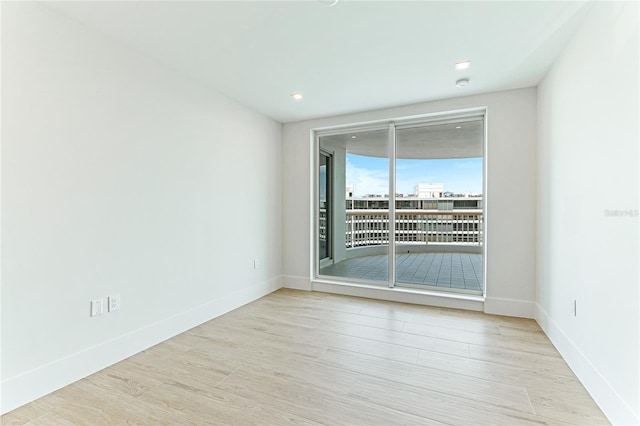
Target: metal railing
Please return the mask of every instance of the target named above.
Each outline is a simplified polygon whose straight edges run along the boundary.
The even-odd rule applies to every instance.
[[[395,243],[414,244],[444,243],[449,244],[483,245],[483,213],[476,211],[400,211],[396,213],[395,228]],[[388,211],[366,211],[351,210],[346,212],[346,226],[345,239],[347,248],[381,245],[389,245],[389,222]]]

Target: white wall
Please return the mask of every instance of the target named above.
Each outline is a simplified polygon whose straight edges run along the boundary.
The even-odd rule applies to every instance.
[[[2,355],[2,413],[281,286],[281,125],[165,68],[138,54],[41,6],[18,2],[2,2]],[[89,300],[119,292],[123,309],[99,317],[89,318]],[[260,260],[260,269],[253,270],[253,258]]]
[[[616,424],[639,424],[639,315],[639,189],[638,26],[638,2],[600,2],[593,5],[585,21],[538,88],[538,111],[540,135],[538,158],[538,214],[537,319],[610,420]],[[629,216],[608,216],[607,210],[631,211]],[[573,317],[572,300],[577,300],[577,316]]]
[[[312,146],[309,135],[313,128],[484,106],[488,107],[489,126],[488,130],[487,257],[487,296],[484,308],[486,312],[529,317],[533,317],[535,293],[535,251],[536,137],[536,89],[531,88],[483,95],[465,97],[343,116],[285,124],[283,131],[284,187],[283,204],[284,230],[283,269],[285,287],[311,288],[311,256],[310,251],[311,207],[310,202],[312,167]]]

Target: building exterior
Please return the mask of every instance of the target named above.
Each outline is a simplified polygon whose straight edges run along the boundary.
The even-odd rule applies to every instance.
[[[414,196],[418,198],[439,198],[444,196],[444,184],[440,183],[419,183],[414,186]]]
[[[481,196],[470,197],[423,198],[414,196],[397,199],[395,216],[396,228],[395,240],[399,243],[414,244],[427,244],[431,243],[481,245],[483,241],[483,200]],[[387,197],[363,197],[346,200],[345,244],[347,248],[389,244],[389,201]]]
[[[347,184],[346,187],[346,197],[348,198],[352,198],[354,195],[354,185],[352,184]]]

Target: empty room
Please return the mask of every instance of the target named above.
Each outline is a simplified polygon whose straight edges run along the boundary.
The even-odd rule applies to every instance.
[[[277,425],[640,425],[640,114],[639,3],[635,1],[306,1],[1,1],[0,410],[3,425],[190,424]]]

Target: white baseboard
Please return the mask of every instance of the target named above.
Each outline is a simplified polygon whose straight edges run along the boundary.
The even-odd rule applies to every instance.
[[[290,276],[285,275],[283,279],[283,287],[293,289],[324,292],[386,300],[407,303],[422,304],[432,306],[481,311],[491,314],[534,319],[535,302],[529,301],[500,298],[473,296],[462,294],[416,291],[395,287],[392,291],[388,288],[368,285],[339,283],[321,280],[310,280],[306,277]]]
[[[312,290],[311,282],[309,278],[307,277],[294,276],[288,275],[283,275],[283,287],[285,288],[301,290],[310,291]]]
[[[4,414],[96,372],[170,338],[266,295],[282,287],[282,277],[278,276],[268,281],[250,286],[227,294],[190,310],[175,315],[82,351],[5,380],[1,384],[0,414]]]
[[[426,305],[430,306],[452,308],[479,311],[483,311],[483,301],[481,296],[468,295],[464,294],[447,294],[434,292],[432,293],[405,288],[398,287],[391,289],[387,287],[379,287],[367,285],[336,283],[319,280],[314,280],[312,284],[312,290],[322,292],[346,295],[399,302]]]
[[[485,299],[484,312],[490,314],[516,317],[533,319],[534,317],[535,303],[531,301],[527,301],[521,300],[500,298],[486,297]]]
[[[600,373],[587,357],[574,343],[539,304],[535,304],[535,319],[581,382],[608,419],[615,425],[640,425],[640,418],[634,413],[632,409]]]

